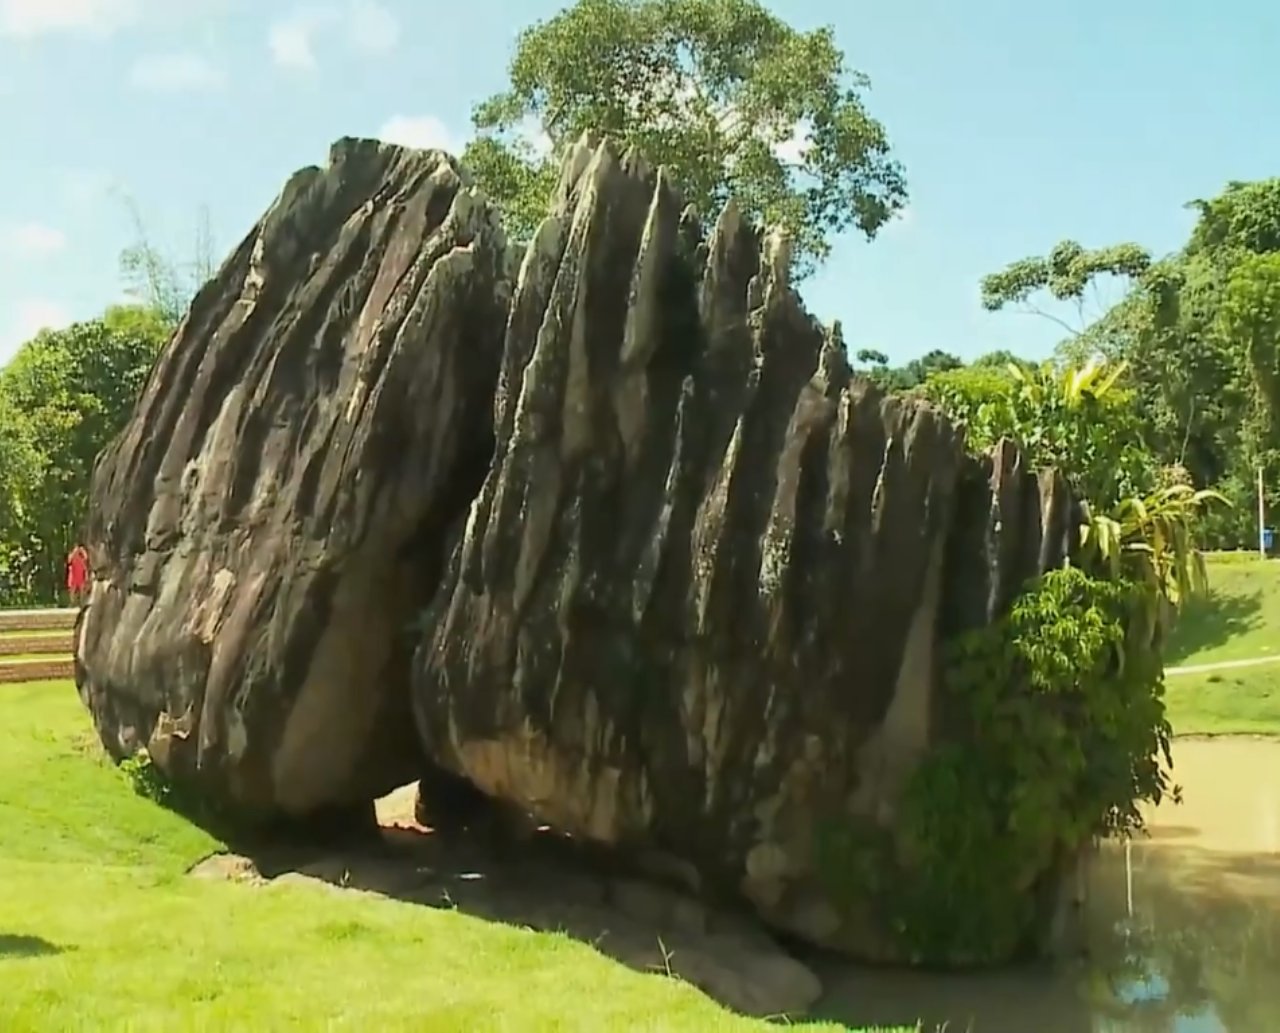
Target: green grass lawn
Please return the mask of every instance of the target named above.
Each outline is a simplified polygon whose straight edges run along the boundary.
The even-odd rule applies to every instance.
[[[1209,595],[1190,600],[1180,617],[1166,655],[1169,665],[1194,665],[1280,655],[1280,559],[1262,560],[1254,554],[1208,554]]]
[[[1280,735],[1280,664],[1169,677],[1166,681],[1166,700],[1170,721],[1176,734],[1245,734]]]
[[[122,776],[103,758],[72,685],[46,683],[0,687],[0,1031],[381,1029],[426,1031],[579,1030],[723,1031],[767,1030],[771,1025],[732,1015],[689,986],[661,976],[635,973],[571,938],[489,923],[461,913],[359,895],[330,894],[303,886],[258,887],[190,879],[184,871],[220,845],[181,819],[134,794]],[[1211,593],[1184,610],[1167,653],[1171,667],[1280,655],[1280,560],[1215,556],[1209,562]],[[1166,679],[1169,714],[1176,733],[1280,733],[1280,662]],[[838,1030],[834,1025],[808,1024],[800,1030]]]
[[[771,1024],[733,1016],[687,984],[626,969],[574,939],[490,923],[453,911],[295,886],[260,887],[192,879],[183,872],[219,845],[206,834],[134,793],[121,775],[103,758],[72,686],[66,683],[0,686],[0,1029],[5,1033],[95,1031],[278,1030],[551,1031],[739,1031],[771,1029]],[[793,1027],[814,1031],[842,1029],[828,1023]]]
[[[1263,560],[1252,554],[1219,554],[1208,556],[1209,595],[1190,601],[1180,617],[1165,656],[1168,666],[1190,666],[1280,656],[1280,559]],[[1280,659],[1274,664],[1166,677],[1166,696],[1170,720],[1177,734],[1280,734]]]

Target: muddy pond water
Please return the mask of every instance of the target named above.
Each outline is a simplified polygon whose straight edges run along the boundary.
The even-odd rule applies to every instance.
[[[1128,845],[1107,844],[1093,863],[1083,924],[1084,956],[1045,965],[982,975],[944,976],[892,971],[854,971],[834,966],[820,973],[827,988],[818,1015],[856,1025],[912,1025],[919,1020],[925,1033],[1179,1033],[1280,1033],[1280,740],[1233,738],[1175,740],[1175,780],[1183,789],[1183,802],[1163,804],[1149,815],[1149,836]]]

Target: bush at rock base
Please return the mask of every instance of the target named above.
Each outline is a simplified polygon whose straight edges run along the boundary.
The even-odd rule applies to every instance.
[[[1048,573],[1029,586],[1007,615],[992,625],[958,638],[949,650],[945,681],[961,734],[929,755],[916,769],[904,794],[895,835],[878,835],[864,828],[828,829],[821,847],[825,875],[834,897],[848,900],[873,895],[882,902],[884,921],[897,933],[906,954],[924,963],[987,964],[1029,950],[1028,931],[1042,925],[1056,887],[1043,873],[1058,875],[1092,836],[1134,834],[1142,829],[1141,803],[1158,803],[1171,789],[1168,776],[1170,728],[1164,717],[1162,667],[1159,655],[1134,629],[1135,610],[1145,606],[1142,589],[1129,583],[1101,581],[1070,567]]]

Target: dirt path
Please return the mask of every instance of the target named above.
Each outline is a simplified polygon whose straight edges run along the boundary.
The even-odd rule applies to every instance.
[[[1215,672],[1221,670],[1226,670],[1280,663],[1280,656],[1272,656],[1195,665],[1176,667],[1167,667],[1164,673],[1168,676],[1175,676]]]

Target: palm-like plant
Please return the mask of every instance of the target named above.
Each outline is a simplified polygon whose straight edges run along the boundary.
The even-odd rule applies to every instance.
[[[1009,371],[1017,386],[1018,402],[1040,414],[1057,413],[1066,432],[1060,437],[1064,467],[1078,466],[1078,487],[1084,490],[1091,511],[1082,528],[1083,562],[1113,578],[1124,577],[1150,588],[1161,612],[1176,611],[1188,597],[1207,586],[1203,558],[1195,544],[1194,525],[1208,504],[1228,501],[1216,491],[1197,490],[1184,482],[1142,491],[1133,480],[1111,479],[1122,464],[1113,463],[1130,448],[1118,435],[1102,435],[1092,421],[1103,419],[1108,408],[1127,403],[1122,378],[1129,366],[1124,362],[1112,364],[1096,358],[1077,368],[1031,370],[1011,366]],[[1040,424],[1051,422],[1040,416]]]
[[[1091,559],[1112,577],[1126,576],[1147,586],[1176,609],[1191,595],[1205,589],[1206,579],[1203,557],[1194,542],[1194,525],[1206,506],[1214,502],[1230,505],[1220,493],[1208,490],[1197,490],[1187,484],[1173,484],[1142,497],[1135,496],[1122,499],[1107,512],[1090,514],[1081,530],[1086,560]]]
[[[1094,357],[1081,367],[1067,367],[1056,371],[1050,364],[1033,370],[1011,362],[1007,367],[1009,374],[1027,399],[1042,406],[1051,399],[1070,409],[1079,409],[1091,400],[1102,401],[1115,390],[1120,379],[1129,367],[1127,361],[1111,364],[1101,357]]]
[[[1002,391],[987,382],[947,374],[926,385],[926,394],[969,425],[972,443],[983,449],[1006,437],[1023,446],[1032,465],[1059,467],[1090,510],[1083,527],[1080,563],[1099,576],[1128,579],[1150,588],[1155,612],[1168,616],[1205,585],[1204,561],[1195,545],[1195,525],[1206,507],[1214,502],[1231,504],[1217,492],[1194,489],[1176,470],[1156,471],[1150,452],[1142,445],[1141,422],[1125,379],[1129,364],[1096,357],[1077,367],[1008,365]]]

